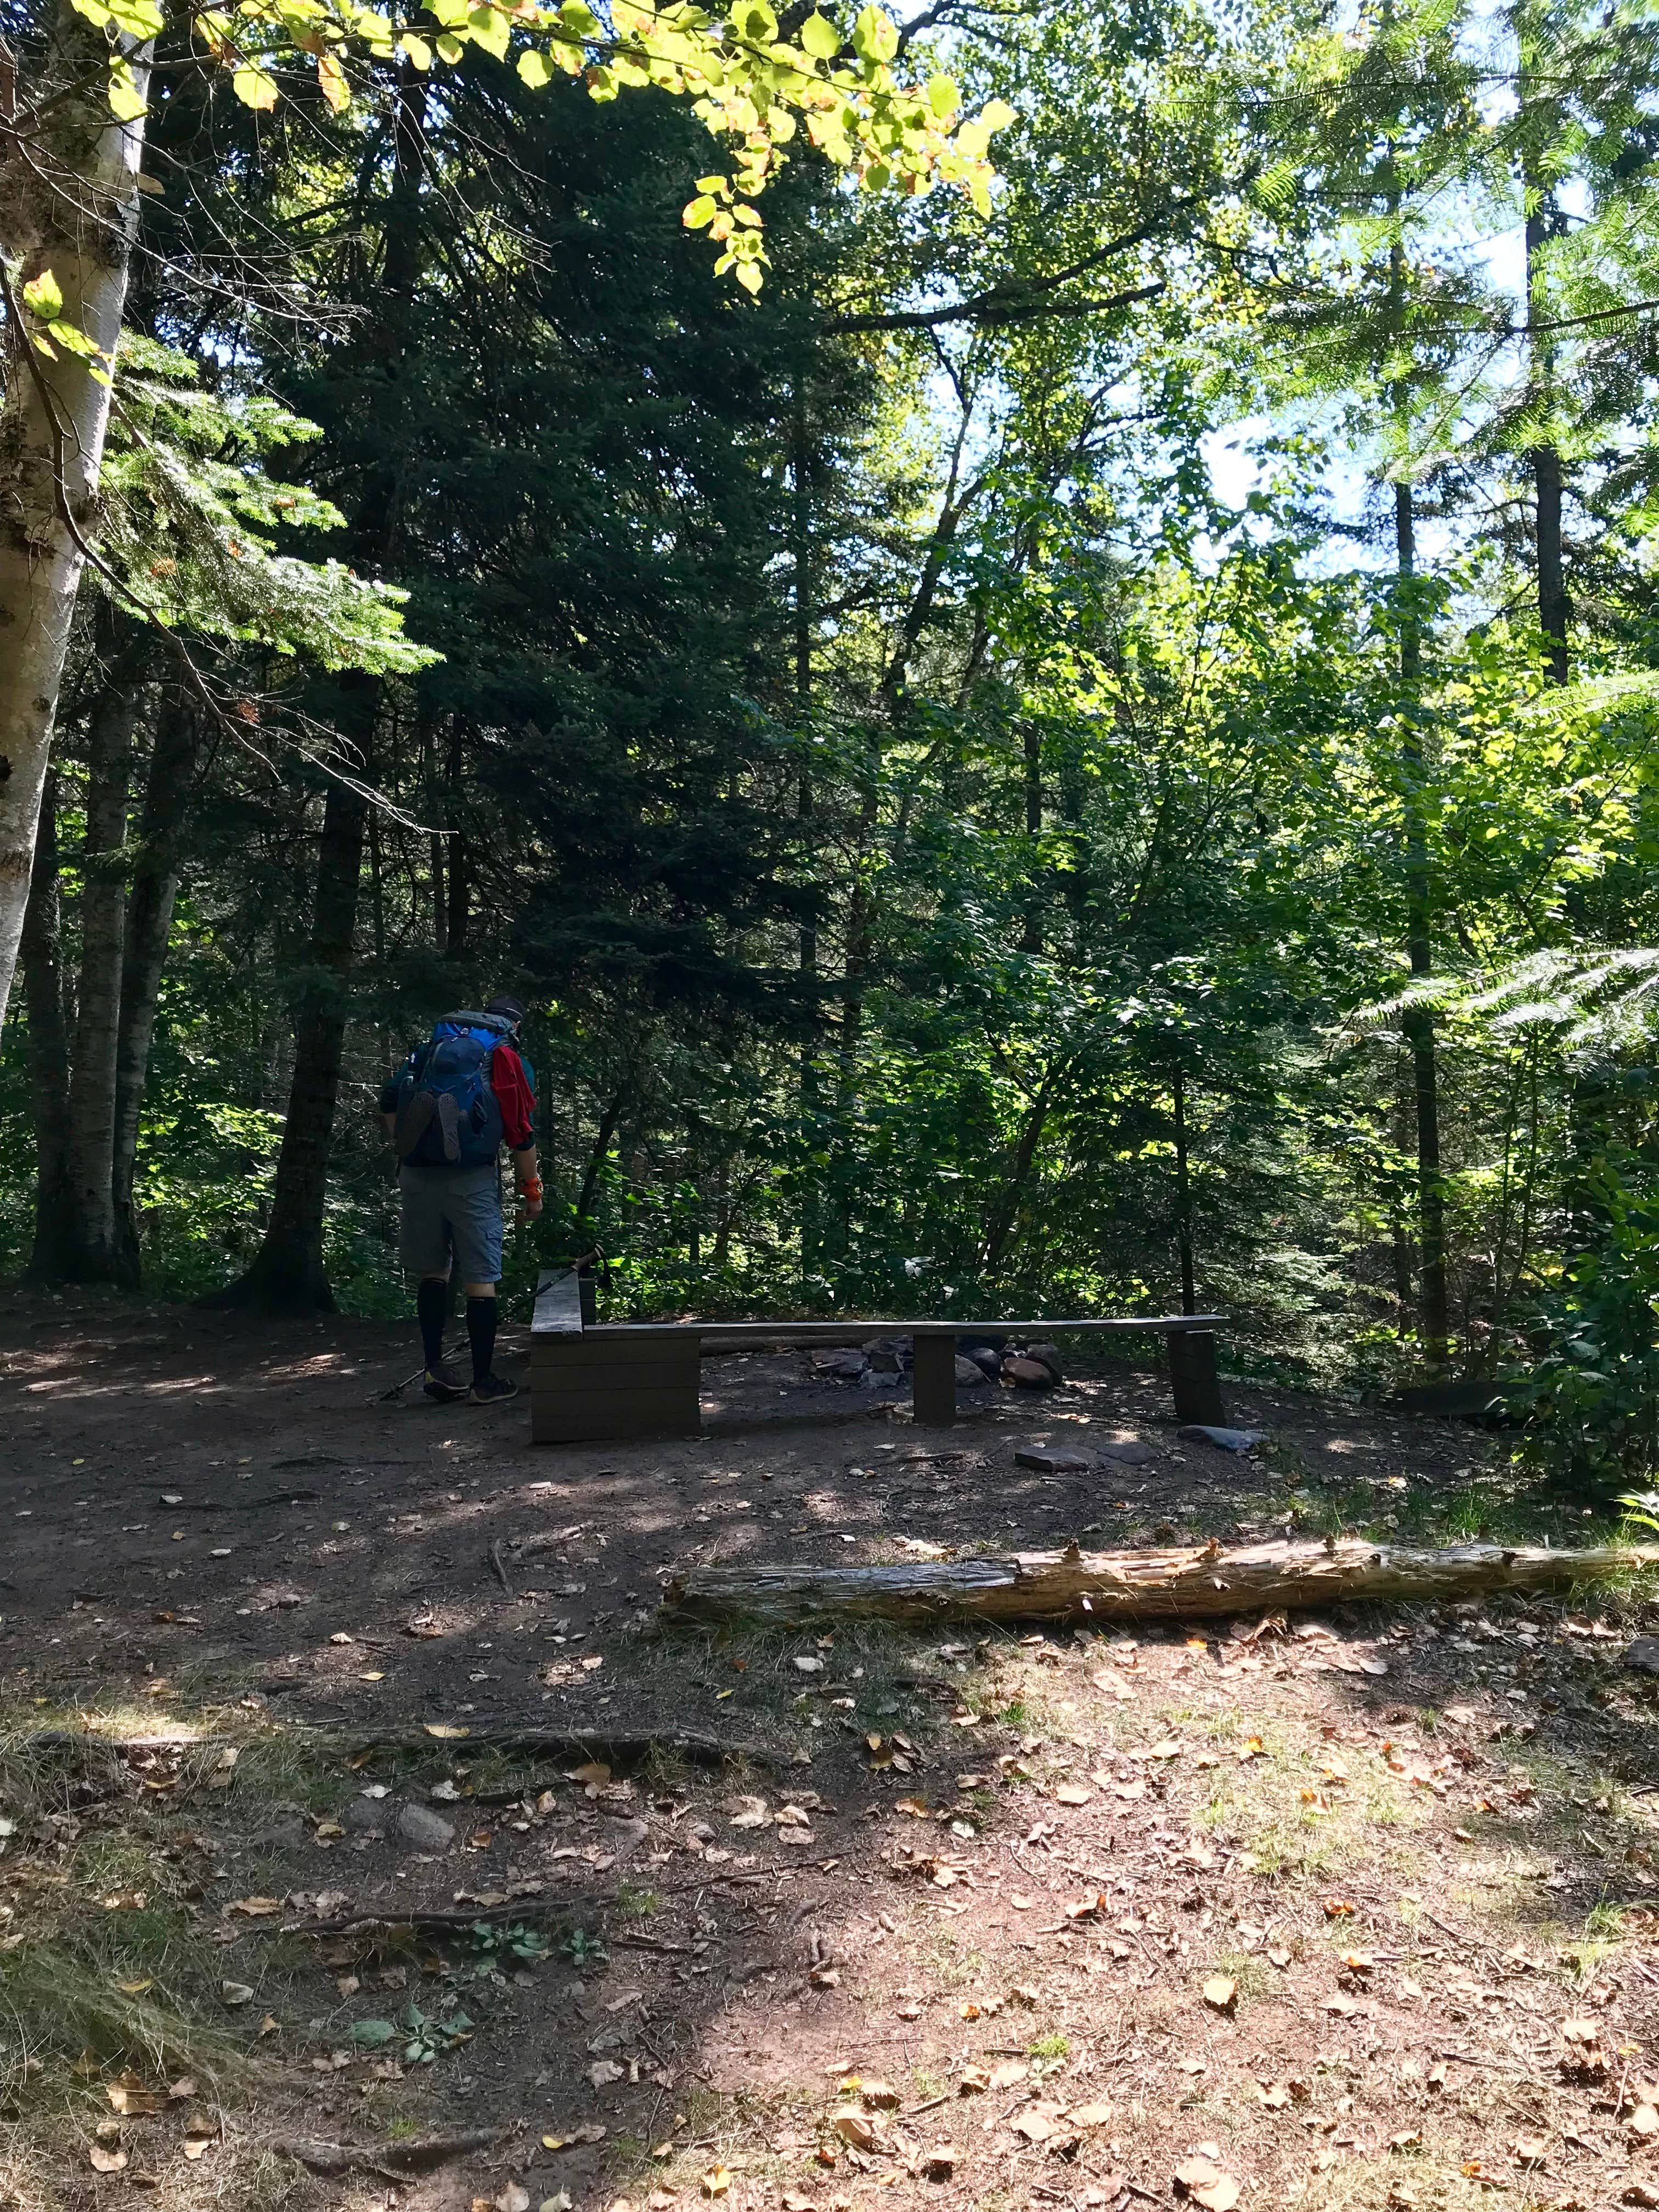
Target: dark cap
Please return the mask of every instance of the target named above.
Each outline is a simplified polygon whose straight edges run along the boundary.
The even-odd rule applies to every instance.
[[[526,1010],[521,1001],[508,993],[490,999],[484,1010],[487,1013],[504,1018],[515,1025],[523,1021]]]

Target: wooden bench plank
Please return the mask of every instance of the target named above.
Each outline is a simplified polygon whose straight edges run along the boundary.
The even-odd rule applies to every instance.
[[[1213,1329],[1224,1325],[1226,1316],[1206,1315],[1024,1321],[923,1320],[816,1321],[787,1322],[690,1321],[601,1324],[586,1331],[586,1340],[626,1340],[644,1333],[679,1332],[719,1341],[721,1349],[738,1349],[751,1344],[861,1344],[878,1336],[950,1337],[998,1335],[1042,1339],[1052,1335],[1133,1332],[1176,1333]]]
[[[579,1337],[582,1334],[580,1284],[574,1270],[558,1273],[544,1270],[538,1280],[532,1321],[532,1336]]]

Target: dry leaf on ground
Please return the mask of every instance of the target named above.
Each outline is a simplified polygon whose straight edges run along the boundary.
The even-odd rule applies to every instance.
[[[115,2112],[129,2118],[150,2116],[164,2110],[168,2101],[167,2092],[148,2089],[139,2075],[128,2069],[105,2086],[109,2104]]]
[[[1206,2155],[1194,2154],[1176,2168],[1174,2179],[1178,2187],[1187,2197],[1204,2208],[1206,2212],[1230,2212],[1240,2197],[1240,2184]]]
[[[880,2132],[878,2123],[859,2108],[848,2106],[838,2109],[831,2115],[830,2124],[842,2140],[861,2150],[873,2149],[878,2140]]]

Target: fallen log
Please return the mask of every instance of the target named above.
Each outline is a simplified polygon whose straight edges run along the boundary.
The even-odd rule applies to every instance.
[[[696,1764],[715,1766],[737,1760],[777,1765],[787,1754],[756,1741],[720,1737],[676,1726],[653,1730],[626,1729],[611,1725],[585,1731],[557,1730],[535,1726],[482,1724],[447,1729],[435,1740],[432,1731],[356,1731],[334,1726],[315,1732],[352,1741],[363,1748],[407,1753],[431,1753],[439,1743],[458,1747],[455,1755],[465,1756],[485,1748],[554,1759],[605,1759],[621,1765],[638,1762],[658,1752],[674,1753]]]
[[[668,1584],[661,1610],[668,1620],[746,1620],[779,1626],[864,1617],[921,1624],[957,1616],[998,1620],[1053,1619],[1095,1622],[1196,1618],[1327,1607],[1345,1601],[1466,1599],[1502,1590],[1526,1594],[1560,1589],[1659,1565],[1659,1547],[1604,1547],[1573,1550],[1474,1543],[1431,1549],[1330,1538],[1321,1541],[1283,1541],[1224,1550],[1218,1547],[1084,1553],[1075,1544],[1065,1551],[866,1567],[767,1566],[688,1568]]]
[[[254,1936],[336,1936],[369,1927],[401,1928],[436,1934],[471,1929],[481,1923],[494,1925],[568,1918],[576,1905],[604,1907],[618,1902],[617,1891],[571,1890],[552,1896],[520,1898],[500,1905],[458,1910],[412,1908],[398,1904],[356,1909],[325,1920],[271,1922],[247,1932]],[[703,1872],[686,1881],[652,1884],[653,1893],[659,1897],[693,1893],[714,1887],[751,1885],[769,1879],[764,1873],[740,1870],[727,1874]]]
[[[275,2135],[269,2139],[271,2148],[321,2175],[337,2175],[361,2170],[397,2180],[498,2144],[509,2130],[494,2126],[475,2128],[453,2133],[368,2145],[341,2143],[304,2136]]]
[[[307,1741],[331,1747],[429,1756],[457,1745],[468,1753],[483,1747],[550,1759],[607,1759],[619,1765],[638,1763],[657,1752],[674,1752],[693,1763],[715,1767],[732,1761],[777,1765],[787,1754],[757,1741],[720,1737],[675,1726],[653,1731],[608,1726],[588,1731],[556,1730],[532,1724],[460,1727],[435,1735],[431,1729],[372,1731],[336,1723],[316,1724],[298,1722]],[[190,1737],[161,1735],[106,1736],[92,1732],[47,1729],[9,1739],[9,1750],[68,1755],[96,1751],[113,1763],[128,1754],[179,1754],[246,1749],[251,1740],[220,1735]]]

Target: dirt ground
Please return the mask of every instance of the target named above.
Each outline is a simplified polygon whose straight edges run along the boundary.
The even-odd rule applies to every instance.
[[[1090,1365],[1051,1394],[984,1390],[955,1431],[913,1429],[902,1395],[817,1381],[796,1352],[708,1363],[702,1440],[532,1449],[526,1401],[491,1412],[381,1398],[415,1363],[410,1331],[343,1320],[305,1325],[21,1293],[0,1297],[5,1540],[0,1550],[0,2208],[15,2212],[127,2205],[304,2212],[605,2212],[730,2208],[1268,2206],[1659,2205],[1659,1976],[1652,1695],[1623,1655],[1650,1608],[1636,1587],[1586,1606],[1415,1607],[1207,1632],[720,1632],[661,1626],[661,1587],[689,1562],[875,1562],[961,1550],[1263,1537],[1282,1529],[1576,1537],[1592,1522],[1516,1490],[1504,1440],[1467,1426],[1231,1384],[1229,1412],[1266,1437],[1246,1458],[1178,1437],[1161,1376]],[[1015,1463],[1045,1449],[1097,1462],[1075,1475]],[[697,1760],[671,1747],[688,1730],[738,1748]],[[590,1749],[526,1748],[537,1731]]]

